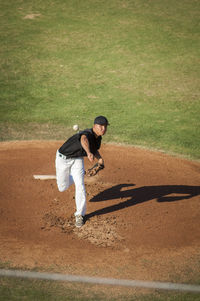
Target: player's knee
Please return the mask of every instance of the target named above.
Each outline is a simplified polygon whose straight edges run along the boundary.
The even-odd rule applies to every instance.
[[[58,189],[60,192],[64,192],[67,188],[67,186],[65,185],[58,185]]]
[[[64,188],[58,187],[59,192],[63,192],[67,189]]]

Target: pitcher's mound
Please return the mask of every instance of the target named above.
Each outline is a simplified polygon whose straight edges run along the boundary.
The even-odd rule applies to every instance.
[[[63,142],[28,141],[30,142],[0,142],[0,181],[1,185],[0,204],[0,238],[1,242],[0,259],[3,263],[9,262],[9,266],[18,267],[49,269],[69,273],[137,279],[168,281],[175,279],[182,282],[197,278],[200,269],[199,262],[200,250],[200,163],[172,157],[158,152],[153,152],[132,147],[112,145],[102,145],[101,153],[105,160],[105,168],[97,176],[85,179],[87,194],[87,213],[85,225],[79,229],[75,228],[74,223],[75,202],[73,186],[68,191],[61,193],[57,190],[54,164],[56,151]],[[33,177],[35,175],[53,175],[51,179],[43,181]],[[86,168],[91,167],[90,163],[85,159]]]

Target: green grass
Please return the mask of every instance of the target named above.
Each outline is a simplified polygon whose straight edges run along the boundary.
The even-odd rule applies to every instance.
[[[75,301],[115,301],[119,300],[134,301],[195,301],[199,300],[199,294],[191,293],[186,293],[163,291],[158,291],[150,292],[147,290],[123,288],[115,288],[108,286],[101,286],[65,283],[59,282],[52,282],[44,280],[41,281],[37,280],[28,280],[2,277],[0,280],[0,301],[19,301],[24,300],[33,301],[31,300],[44,301],[46,300],[51,301],[62,301],[66,300]]]
[[[50,139],[65,139],[73,124],[78,123],[81,128],[91,126],[95,115],[106,114],[111,124],[105,141],[126,143],[173,152],[199,159],[199,142],[200,126],[199,122],[200,106],[199,98],[200,76],[199,59],[200,55],[199,30],[199,16],[200,2],[195,0],[171,1],[153,0],[112,0],[108,1],[90,0],[71,0],[63,1],[37,0],[33,1],[12,0],[1,2],[1,65],[0,140],[23,139]]]

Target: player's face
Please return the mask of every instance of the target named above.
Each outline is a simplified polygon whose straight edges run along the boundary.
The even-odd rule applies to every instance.
[[[97,135],[98,136],[102,136],[106,133],[107,129],[107,125],[105,124],[106,125],[95,124],[94,128],[95,132]]]

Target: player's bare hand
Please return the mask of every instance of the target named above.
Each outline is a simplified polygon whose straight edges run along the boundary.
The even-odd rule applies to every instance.
[[[88,153],[87,156],[90,162],[93,162],[94,158],[94,155],[92,153]]]

